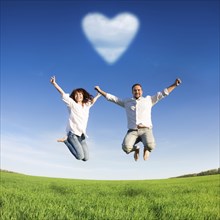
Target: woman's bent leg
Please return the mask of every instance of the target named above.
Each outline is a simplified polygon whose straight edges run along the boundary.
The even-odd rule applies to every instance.
[[[70,132],[68,135],[68,137],[66,141],[64,141],[64,142],[70,151],[74,156],[76,159],[80,160],[84,159],[84,154],[80,140],[80,137]]]
[[[89,152],[87,144],[85,139],[85,135],[83,134],[81,137],[81,144],[84,155],[84,158],[81,160],[86,161],[89,159]]]

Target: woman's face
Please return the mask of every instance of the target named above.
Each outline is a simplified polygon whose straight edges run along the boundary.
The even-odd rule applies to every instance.
[[[75,95],[75,99],[77,103],[82,103],[83,99],[83,95],[82,92],[76,92]]]

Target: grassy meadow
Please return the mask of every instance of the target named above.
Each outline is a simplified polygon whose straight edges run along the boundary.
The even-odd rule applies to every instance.
[[[110,181],[64,179],[56,178],[37,177],[1,171],[1,191],[0,206],[1,214],[0,218],[3,220],[91,220],[187,220],[220,220],[220,175],[214,175],[198,177],[179,178],[156,180]]]

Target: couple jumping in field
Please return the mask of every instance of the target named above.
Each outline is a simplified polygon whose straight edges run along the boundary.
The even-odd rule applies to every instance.
[[[137,83],[132,86],[132,98],[125,99],[121,99],[102,90],[99,86],[95,86],[95,90],[99,93],[94,97],[82,88],[74,89],[70,95],[64,92],[63,90],[56,82],[55,76],[53,76],[50,81],[61,95],[63,100],[67,106],[69,114],[69,117],[67,127],[67,136],[57,141],[60,142],[64,142],[70,151],[76,159],[86,161],[89,159],[89,152],[86,140],[86,131],[89,115],[89,110],[101,95],[105,97],[107,100],[119,105],[125,109],[127,117],[127,124],[128,130],[124,138],[122,145],[123,151],[128,154],[134,151],[134,160],[138,161],[140,148],[136,144],[142,142],[144,147],[143,154],[143,159],[147,160],[151,151],[155,148],[156,145],[152,129],[151,110],[154,105],[159,101],[170,94],[181,82],[181,79],[176,79],[174,83],[168,87],[152,96],[143,97],[143,92],[141,84]]]

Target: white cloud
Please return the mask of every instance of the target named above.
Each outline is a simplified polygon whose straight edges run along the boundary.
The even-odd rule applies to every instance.
[[[92,44],[94,48],[102,57],[107,63],[112,64],[118,60],[121,55],[125,52],[134,38],[138,30],[139,26],[139,22],[137,17],[129,13],[122,13],[114,18],[110,19],[107,18],[103,15],[99,13],[90,13],[85,16],[82,22],[83,31],[88,39]]]
[[[105,57],[105,60],[109,63],[114,63],[127,48],[125,47],[112,48],[102,47],[97,47],[96,49],[101,56]]]

